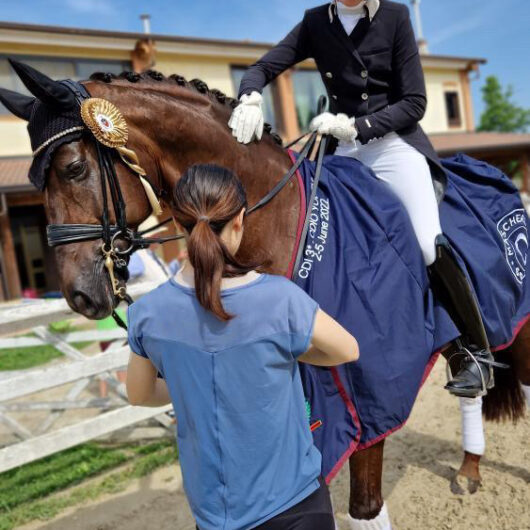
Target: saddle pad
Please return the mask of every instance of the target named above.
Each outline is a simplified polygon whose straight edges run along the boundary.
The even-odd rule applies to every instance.
[[[352,453],[375,443],[403,425],[410,413],[420,387],[435,362],[439,348],[458,336],[458,331],[446,312],[434,299],[421,253],[407,213],[394,193],[359,161],[347,157],[327,156],[324,161],[319,188],[311,210],[311,220],[303,258],[295,281],[358,339],[361,353],[359,362],[329,369],[302,364],[302,378],[310,407],[311,423],[320,426],[314,430],[315,441],[323,456],[323,474],[329,482]],[[475,288],[492,345],[499,346],[511,342],[520,324],[530,313],[530,292],[526,287],[527,217],[516,189],[507,177],[487,164],[459,155],[443,162],[450,176],[446,197],[440,208],[443,230],[453,245]],[[306,196],[310,195],[315,164],[305,160],[300,169]]]

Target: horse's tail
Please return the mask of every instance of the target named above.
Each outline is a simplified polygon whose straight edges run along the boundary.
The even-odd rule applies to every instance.
[[[521,347],[519,343],[505,349],[495,353],[495,359],[510,366],[506,369],[495,369],[495,385],[483,399],[483,413],[486,420],[499,422],[502,421],[511,421],[516,423],[525,416],[526,403],[524,395],[521,388],[514,364],[513,348]]]

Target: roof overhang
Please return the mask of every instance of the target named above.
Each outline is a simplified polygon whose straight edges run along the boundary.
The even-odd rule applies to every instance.
[[[429,134],[429,137],[435,149],[440,156],[444,156],[453,154],[457,152],[464,152],[471,155],[476,154],[504,154],[527,151],[530,154],[530,134],[505,133],[489,132],[472,132],[468,133],[455,133]]]
[[[161,53],[210,57],[223,57],[243,59],[257,59],[269,50],[275,44],[245,40],[234,40],[212,39],[156,34],[97,30],[5,22],[0,22],[0,43],[31,45],[40,47],[59,46],[68,50],[85,49],[104,50],[108,53],[113,51],[122,56],[124,52],[131,52],[138,40],[150,39],[156,42],[157,51]],[[455,69],[470,69],[470,65],[475,65],[486,62],[485,59],[442,56],[427,54],[422,56],[422,63],[427,67]]]

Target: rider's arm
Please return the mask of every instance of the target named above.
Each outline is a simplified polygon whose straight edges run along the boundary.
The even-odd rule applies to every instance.
[[[304,17],[304,20],[300,23],[278,44],[274,47],[259,60],[248,68],[243,77],[239,88],[238,98],[246,94],[250,94],[255,91],[261,93],[264,87],[276,78],[279,74],[298,63],[306,59],[311,55],[310,48],[310,41]]]
[[[338,323],[323,311],[319,309],[316,314],[310,348],[305,353],[298,357],[299,361],[318,366],[333,366],[349,362],[357,361],[359,357],[359,348],[356,339]]]
[[[360,117],[356,117],[355,124],[358,134],[358,138],[363,145],[373,138],[379,138],[390,132],[394,132],[418,123],[424,116],[426,108],[426,95],[425,82],[418,49],[407,6],[403,5],[401,9],[393,44],[392,73],[393,92],[397,95],[398,101],[375,113]]]
[[[149,359],[148,359],[131,351],[127,372],[126,387],[128,399],[131,405],[150,407],[159,407],[171,403],[171,400],[165,380],[157,377],[157,370]]]

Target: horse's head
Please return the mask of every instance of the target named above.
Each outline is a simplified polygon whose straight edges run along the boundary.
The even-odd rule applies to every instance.
[[[73,93],[62,83],[54,81],[30,67],[13,62],[13,66],[26,86],[35,97],[27,96],[0,89],[0,99],[12,113],[28,121],[28,128],[35,153],[30,178],[37,187],[44,190],[44,204],[49,224],[68,229],[68,225],[80,225],[103,226],[105,209],[102,182],[105,186],[108,205],[109,225],[119,225],[109,183],[106,177],[102,179],[101,156],[102,151],[113,166],[126,209],[126,225],[134,229],[151,213],[151,207],[139,177],[126,164],[118,162],[118,154],[105,146],[99,145],[81,119],[79,105]],[[105,257],[102,251],[103,239],[97,238],[56,246],[56,253],[61,290],[72,309],[90,318],[97,319],[109,315],[118,302],[105,269]],[[121,266],[113,268],[119,285],[123,286],[127,278],[126,257]],[[116,248],[124,250],[129,243],[118,236],[114,241]],[[147,158],[142,159],[147,171],[154,168],[146,166]],[[134,135],[135,131],[130,129],[129,134]]]
[[[109,184],[108,171],[101,171],[101,167],[113,167],[121,190],[126,208],[126,226],[134,229],[150,214],[153,201],[148,201],[146,192],[139,176],[144,169],[155,189],[169,197],[175,183],[189,166],[196,163],[216,163],[236,172],[244,184],[251,204],[264,196],[288,169],[291,158],[280,148],[281,140],[266,127],[267,133],[261,141],[244,146],[236,142],[227,123],[237,101],[195,79],[188,82],[178,74],[166,78],[158,72],[150,71],[141,74],[125,72],[118,77],[107,74],[95,74],[82,85],[93,98],[102,99],[114,105],[123,118],[128,130],[127,146],[104,147],[93,127],[89,127],[68,82],[56,82],[26,65],[11,63],[34,98],[0,88],[0,100],[15,115],[27,121],[34,157],[29,179],[44,192],[51,244],[64,241],[65,230],[68,244],[55,246],[61,289],[69,304],[74,310],[90,318],[101,318],[110,314],[118,300],[104,266],[107,259],[103,251],[101,233],[88,240],[86,235],[104,224],[105,205],[102,182],[107,190],[109,225],[120,225]],[[247,223],[241,254],[252,257],[257,243],[275,258],[273,272],[285,271],[298,219],[298,194],[295,183],[291,183],[275,200],[275,208],[266,209]],[[124,255],[117,255],[114,270],[120,286],[124,286],[127,274],[125,267],[119,265]],[[106,127],[104,113],[91,113],[95,128],[102,133]],[[114,241],[118,251],[128,248],[130,241],[119,237]],[[83,234],[82,241],[72,242],[72,225],[78,225],[74,232]],[[281,226],[276,223],[280,210],[286,219]],[[139,159],[126,155],[123,161],[123,147]],[[106,154],[101,161],[102,149]]]

